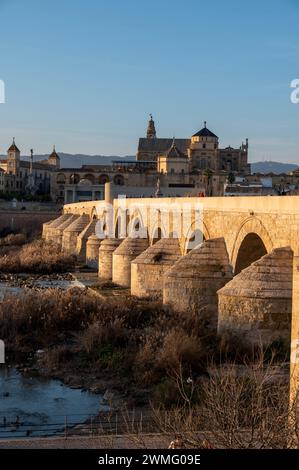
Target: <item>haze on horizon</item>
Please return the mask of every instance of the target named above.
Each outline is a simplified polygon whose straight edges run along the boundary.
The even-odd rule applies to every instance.
[[[95,155],[132,155],[136,153],[138,138],[145,135],[149,112],[153,113],[159,137],[188,137],[201,128],[205,119],[209,128],[219,136],[221,147],[229,145],[238,146],[248,136],[250,145],[250,161],[271,160],[299,164],[299,104],[295,105],[290,102],[290,82],[299,76],[299,40],[298,36],[299,0],[271,0],[246,2],[215,0],[208,3],[202,0],[149,0],[42,0],[0,0],[0,77],[6,84],[6,104],[0,104],[0,154],[5,153],[14,135],[23,154],[28,154],[32,146],[37,154],[48,153],[56,143],[57,151]]]

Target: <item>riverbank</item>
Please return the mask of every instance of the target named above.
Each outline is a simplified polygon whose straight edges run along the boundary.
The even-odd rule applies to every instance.
[[[172,346],[167,337],[174,327],[170,312],[159,303],[131,298],[126,290],[114,288],[111,284],[96,283],[96,275],[79,272],[78,277],[73,274],[54,275],[45,279],[37,276],[13,276],[14,284],[18,285],[18,291],[5,296],[0,305],[0,333],[6,342],[7,360],[13,365],[16,357],[23,357],[17,364],[17,369],[28,374],[60,379],[69,386],[107,395],[114,407],[125,406],[131,407],[148,406],[149,401],[165,391],[159,388],[167,367],[172,365],[155,356],[155,350],[162,347],[167,338],[166,347]],[[64,290],[58,287],[59,283],[72,285],[72,281],[78,285]],[[161,326],[161,322],[167,326],[164,332]],[[39,287],[46,281],[46,288]],[[93,285],[92,289],[88,288],[88,284]]]
[[[40,439],[12,439],[0,442],[0,449],[167,449],[170,443],[173,439],[173,435],[165,436],[156,432],[156,434],[144,434],[137,436],[136,434],[118,435],[87,436],[62,438],[64,437]]]

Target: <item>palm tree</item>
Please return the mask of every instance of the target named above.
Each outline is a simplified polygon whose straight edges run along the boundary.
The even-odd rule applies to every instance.
[[[203,174],[206,178],[206,195],[208,196],[212,196],[212,186],[211,184],[213,172],[212,171],[210,168],[208,168],[204,170]]]
[[[228,175],[227,180],[229,184],[233,184],[235,181],[235,176],[233,172],[230,172]]]

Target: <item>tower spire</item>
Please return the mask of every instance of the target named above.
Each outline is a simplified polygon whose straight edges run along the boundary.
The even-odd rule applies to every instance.
[[[150,119],[148,124],[147,133],[147,138],[150,139],[156,138],[156,135],[155,122],[154,122],[152,114],[150,114]]]

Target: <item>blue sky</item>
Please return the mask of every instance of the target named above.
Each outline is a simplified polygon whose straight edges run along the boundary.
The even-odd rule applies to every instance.
[[[144,135],[149,113],[153,113],[159,136],[188,137],[201,128],[204,120],[208,121],[208,127],[220,137],[221,146],[238,145],[248,136],[250,144],[250,161],[275,160],[299,163],[299,104],[295,105],[290,102],[290,82],[299,76],[299,0],[253,0],[249,2],[232,0],[43,0],[0,0],[0,78],[6,83],[6,104],[0,104],[0,153],[4,153],[14,135],[23,153],[27,154],[32,146],[36,153],[47,153],[55,142],[59,152],[117,155],[135,155],[138,137]]]

